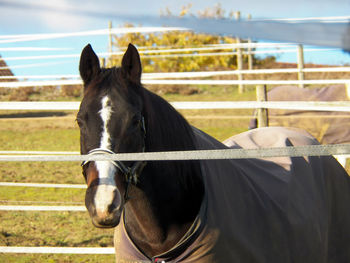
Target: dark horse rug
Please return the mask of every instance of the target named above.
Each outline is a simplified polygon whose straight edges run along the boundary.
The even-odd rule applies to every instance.
[[[320,143],[325,144],[350,143],[350,112],[324,111],[289,110],[274,109],[268,109],[269,119],[269,126],[299,127],[305,129],[318,139]],[[333,86],[318,88],[301,88],[293,86],[281,86],[271,89],[267,94],[267,101],[328,101],[332,102],[337,101],[349,101],[350,90],[343,85],[331,85]],[[256,119],[253,119],[250,123],[249,128],[256,128]]]
[[[350,181],[349,176],[333,157],[280,157],[264,159],[217,160],[201,161],[201,167],[206,189],[205,197],[197,218],[188,232],[173,249],[152,259],[145,257],[129,238],[122,221],[115,231],[115,242],[117,262],[244,262],[284,263],[293,262],[299,263],[350,262]],[[296,145],[319,144],[314,138],[305,132],[278,127],[257,129],[232,137],[223,143],[194,128],[198,149],[248,148],[287,146]]]

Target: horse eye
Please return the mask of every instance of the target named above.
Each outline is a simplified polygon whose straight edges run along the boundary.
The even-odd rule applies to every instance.
[[[135,116],[131,119],[132,126],[133,125],[138,125],[140,121],[140,119],[137,115]]]
[[[83,124],[82,123],[81,119],[77,118],[76,121],[79,127],[81,128]]]
[[[81,130],[84,129],[85,129],[86,126],[84,121],[82,119],[78,118],[77,117],[76,121],[78,125]]]
[[[134,120],[134,124],[138,126],[139,124],[140,126],[141,120],[139,118],[135,118]]]

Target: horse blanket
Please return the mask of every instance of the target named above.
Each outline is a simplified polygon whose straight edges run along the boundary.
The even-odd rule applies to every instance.
[[[325,144],[350,143],[350,112],[324,111],[289,110],[275,109],[269,109],[268,112],[270,126],[274,126],[297,127],[301,128],[306,127],[309,132],[318,139],[320,143]],[[328,87],[307,89],[294,86],[282,86],[276,87],[268,91],[267,96],[267,101],[349,101],[350,91],[350,85],[347,89],[344,85],[333,85]],[[257,128],[257,122],[254,118],[250,123],[249,128]]]
[[[198,216],[188,232],[173,249],[151,259],[146,257],[133,243],[125,230],[123,220],[115,230],[116,262],[205,262],[284,263],[294,262],[299,263],[350,262],[350,178],[346,172],[332,156],[326,157],[281,157],[262,159],[217,160],[200,161],[205,187],[205,195]],[[272,147],[312,144],[319,144],[314,138],[305,132],[283,128],[282,127],[255,129],[233,137],[222,143],[194,128],[198,149],[212,149]]]

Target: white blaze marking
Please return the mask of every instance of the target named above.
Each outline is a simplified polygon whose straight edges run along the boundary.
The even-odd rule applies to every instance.
[[[101,110],[99,112],[100,115],[103,123],[103,127],[100,145],[100,148],[106,149],[110,149],[110,136],[108,130],[108,123],[110,119],[112,112],[112,108],[110,104],[109,106],[109,101],[110,101],[108,96],[104,96],[101,102],[102,106]]]
[[[116,169],[114,165],[107,161],[96,161],[95,163],[99,176],[100,184],[97,188],[95,196],[95,203],[96,211],[102,215],[107,215],[108,207],[112,204],[116,189],[117,190],[114,178],[114,176]],[[100,148],[107,149],[111,150],[111,146],[110,135],[108,131],[108,125],[110,118],[112,114],[112,108],[110,104],[110,100],[108,96],[102,97],[101,103],[102,107],[99,113],[103,123],[102,127],[102,131],[100,144]]]

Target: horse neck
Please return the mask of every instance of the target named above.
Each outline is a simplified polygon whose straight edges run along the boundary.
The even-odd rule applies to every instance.
[[[132,240],[149,256],[161,253],[166,251],[176,244],[179,240],[186,232],[195,218],[199,210],[204,192],[199,163],[195,161],[161,161],[159,162],[149,162],[144,169],[141,176],[138,185],[132,188],[130,194],[132,199],[125,205],[125,224],[128,232]],[[147,125],[146,151],[194,150],[194,140],[191,128],[187,122],[169,105],[163,100],[154,95],[150,95],[156,97],[152,97],[145,103],[153,103],[156,107],[148,110],[146,115]]]
[[[130,238],[133,242],[144,254],[150,258],[168,251],[177,244],[180,239],[185,235],[191,225],[191,222],[183,223],[171,223],[165,224],[164,222],[160,222],[161,214],[152,203],[152,202],[143,190],[135,187],[130,190],[131,198],[124,207],[124,222],[126,230]]]

